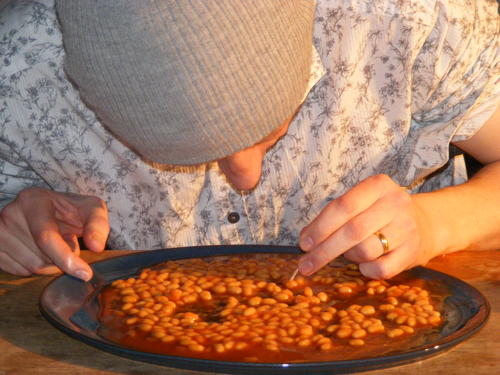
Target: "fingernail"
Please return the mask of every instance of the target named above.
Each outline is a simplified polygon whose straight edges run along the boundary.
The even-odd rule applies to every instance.
[[[90,275],[87,271],[83,270],[76,270],[75,272],[75,276],[80,279],[84,281],[89,281],[90,279]]]
[[[311,261],[307,260],[306,261],[300,262],[299,265],[299,269],[300,273],[307,276],[308,275],[313,271],[313,264]]]
[[[300,246],[302,250],[307,251],[311,249],[314,244],[313,240],[310,236],[306,236],[300,240]]]

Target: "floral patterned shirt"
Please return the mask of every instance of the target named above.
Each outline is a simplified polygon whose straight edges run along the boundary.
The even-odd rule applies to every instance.
[[[433,189],[466,181],[463,160],[449,160],[449,143],[470,138],[492,114],[498,102],[498,46],[499,24],[496,0],[317,0],[313,41],[324,69],[290,126],[289,131],[266,155],[260,184],[252,191],[244,193],[232,190],[215,162],[193,167],[175,167],[148,163],[113,137],[84,104],[64,73],[64,51],[53,0],[10,0],[0,3],[0,202],[5,205],[27,186],[41,186],[60,191],[99,196],[108,204],[111,229],[109,244],[112,248],[143,249],[230,243],[295,244],[301,228],[310,222],[327,203],[370,175],[384,173],[413,192]]]

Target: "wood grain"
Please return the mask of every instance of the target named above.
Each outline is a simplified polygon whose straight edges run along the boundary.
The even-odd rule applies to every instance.
[[[0,375],[58,375],[62,374],[81,375],[130,374],[143,375],[164,373],[179,375],[208,374],[199,372],[163,367],[130,360],[103,352],[71,338],[57,330],[44,319],[38,310],[38,298],[45,285],[50,281],[51,277],[35,277],[21,278],[9,275],[0,271]],[[475,252],[471,251],[463,251],[434,259],[428,267],[448,273],[469,283],[482,292],[490,302],[492,311],[488,322],[479,332],[449,351],[428,359],[407,365],[362,373],[365,374],[410,374],[451,374],[455,375],[468,374],[484,374],[491,375],[500,373],[500,341],[498,336],[500,332],[500,251]],[[92,254],[84,251],[83,257],[91,262],[115,256],[130,253],[126,251],[107,251],[102,254]]]

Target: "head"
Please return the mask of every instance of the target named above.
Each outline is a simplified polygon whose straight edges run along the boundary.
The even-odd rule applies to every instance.
[[[239,190],[254,187],[260,177],[261,165],[265,153],[286,131],[289,121],[300,105],[307,91],[311,65],[312,29],[315,3],[309,0],[256,0],[249,2],[242,0],[161,0],[135,1],[56,0],[66,54],[65,71],[78,88],[83,99],[115,136],[145,159],[153,162],[176,165],[190,165],[216,161],[232,185]]]

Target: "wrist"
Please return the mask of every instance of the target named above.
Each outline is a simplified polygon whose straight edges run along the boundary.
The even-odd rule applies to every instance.
[[[467,223],[467,218],[463,218],[463,212],[457,208],[456,203],[461,201],[455,197],[453,189],[447,188],[438,191],[427,193],[420,193],[412,195],[412,199],[415,205],[417,219],[421,235],[420,251],[423,256],[425,263],[436,256],[462,250],[470,247],[470,238],[467,236],[468,232],[465,228],[472,223]]]

